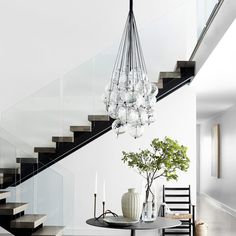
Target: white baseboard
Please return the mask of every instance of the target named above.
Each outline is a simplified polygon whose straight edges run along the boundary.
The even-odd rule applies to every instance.
[[[221,202],[212,197],[205,193],[204,193],[199,194],[202,195],[204,197],[212,204],[216,207],[221,209],[223,211],[227,213],[236,218],[236,210]]]

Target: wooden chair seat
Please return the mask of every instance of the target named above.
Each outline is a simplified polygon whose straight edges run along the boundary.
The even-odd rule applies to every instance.
[[[173,219],[186,220],[192,219],[192,214],[177,214],[179,215],[175,214],[167,214],[165,217]]]

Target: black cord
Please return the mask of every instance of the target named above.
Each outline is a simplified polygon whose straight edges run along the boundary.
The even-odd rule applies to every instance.
[[[130,0],[130,12],[133,12],[133,0]]]

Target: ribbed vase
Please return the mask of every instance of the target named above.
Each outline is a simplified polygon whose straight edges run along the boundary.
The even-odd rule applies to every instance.
[[[136,192],[134,188],[130,189],[128,189],[128,192],[124,194],[123,193],[122,199],[121,199],[123,216],[127,218],[129,218],[133,220],[139,220],[140,218],[141,213],[142,209],[142,204],[140,198],[140,194]]]

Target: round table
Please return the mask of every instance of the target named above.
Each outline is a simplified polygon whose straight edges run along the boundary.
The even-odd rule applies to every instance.
[[[169,219],[162,217],[157,217],[156,221],[152,222],[144,223],[146,222],[140,222],[130,226],[122,226],[116,225],[118,226],[113,225],[109,225],[109,224],[103,221],[103,219],[99,219],[99,220],[92,218],[87,220],[86,223],[93,226],[106,228],[121,229],[127,230],[131,230],[131,236],[135,236],[136,229],[137,230],[145,230],[162,229],[174,227],[181,225],[181,223],[179,220]]]

